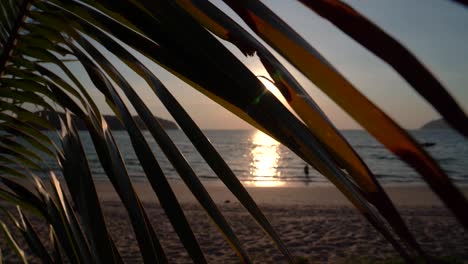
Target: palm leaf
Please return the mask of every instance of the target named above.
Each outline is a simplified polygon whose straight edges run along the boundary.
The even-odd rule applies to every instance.
[[[311,46],[278,17],[265,6],[256,0],[238,1],[225,0],[229,5],[237,12],[252,29],[281,54],[356,120],[360,124],[365,128],[385,146],[420,173],[423,178],[435,192],[453,212],[464,226],[468,227],[468,217],[464,212],[468,210],[468,202],[461,192],[454,186],[449,178],[428,153],[401,127],[363,95],[350,83],[324,58]],[[461,122],[465,123],[466,116]]]
[[[450,125],[466,137],[468,137],[468,119],[466,115],[460,107],[444,88],[442,85],[417,58],[397,41],[364,17],[348,5],[338,0],[330,1],[320,1],[300,0],[300,2],[307,6],[321,16],[327,19],[351,37],[390,65],[423,97],[447,120]]]
[[[18,211],[20,222],[17,227],[20,229],[23,236],[34,253],[44,263],[53,263],[52,259],[48,252],[31,223],[18,206]]]
[[[219,37],[227,40],[234,44],[246,55],[251,55],[256,52],[277,87],[291,107],[296,111],[309,128],[310,132],[320,140],[341,166],[347,170],[350,175],[363,191],[367,197],[387,219],[397,232],[409,242],[415,248],[422,253],[422,251],[399,215],[391,201],[372,173],[349,144],[328,119],[319,107],[281,63],[258,41],[246,31],[214,6],[204,1],[178,1],[178,3],[202,24]]]
[[[204,256],[200,249],[184,215],[169,184],[165,178],[162,171],[153,155],[142,134],[139,130],[129,111],[125,106],[123,102],[110,82],[87,57],[76,48],[72,46],[72,48],[79,57],[96,86],[109,96],[108,100],[113,102],[118,110],[118,114],[126,125],[135,150],[140,161],[151,183],[157,194],[162,206],[165,210],[178,233],[179,236],[192,257],[200,262],[204,262]],[[132,89],[130,86],[101,54],[96,50],[92,49],[91,45],[82,39],[78,39],[81,45],[89,51],[94,52],[94,57],[99,59],[101,63],[108,63],[104,65],[115,78],[116,81],[127,91]],[[141,98],[140,100],[136,94],[132,94],[134,99],[138,98],[138,105],[142,105]]]
[[[2,231],[10,247],[14,249],[14,251],[22,261],[22,262],[26,264],[28,263],[27,258],[24,251],[21,249],[16,240],[12,235],[9,230],[6,224],[5,223],[0,221],[0,228]]]
[[[185,132],[193,142],[195,146],[217,174],[226,184],[241,202],[252,214],[267,232],[267,233],[273,237],[280,248],[287,254],[287,250],[266,219],[255,204],[250,196],[245,190],[237,178],[200,130],[175,99],[157,78],[140,62],[132,55],[116,42],[83,20],[78,21],[85,31],[115,54],[123,58],[124,63],[145,79],[165,105]],[[146,122],[147,126],[153,126],[158,122]],[[161,137],[154,135],[156,140]],[[152,132],[156,129],[149,129]]]
[[[63,167],[64,176],[70,189],[71,196],[80,214],[81,221],[83,222],[84,229],[87,233],[87,237],[92,237],[90,244],[93,248],[94,253],[100,261],[102,263],[118,262],[120,257],[117,253],[113,251],[114,244],[107,230],[104,218],[102,214],[98,198],[89,168],[85,157],[83,148],[79,139],[78,133],[72,123],[70,118],[67,118],[67,129],[63,131],[62,139],[64,152],[64,155],[60,157],[60,163]]]

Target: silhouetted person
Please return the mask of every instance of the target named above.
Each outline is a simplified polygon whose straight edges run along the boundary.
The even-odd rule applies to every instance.
[[[309,176],[309,169],[307,163],[304,168],[304,172],[306,177],[308,178]]]
[[[309,171],[308,164],[307,164],[305,165],[303,170],[304,170],[305,177],[304,182],[307,187],[309,184]]]

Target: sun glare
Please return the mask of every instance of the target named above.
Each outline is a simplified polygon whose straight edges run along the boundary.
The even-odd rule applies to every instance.
[[[259,79],[270,92],[284,104],[286,103],[285,99],[281,93],[278,89],[273,83],[268,80],[267,80],[264,78],[260,77]]]
[[[279,152],[279,143],[267,135],[260,131],[257,131],[253,136],[252,140],[253,146],[251,152],[251,174],[253,178],[252,181],[247,182],[247,184],[252,186],[259,187],[273,187],[280,186],[285,184],[284,182],[279,180],[280,173],[277,169],[278,163],[280,157]]]

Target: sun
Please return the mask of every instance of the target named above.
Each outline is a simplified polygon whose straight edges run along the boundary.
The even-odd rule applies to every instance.
[[[286,106],[287,103],[284,97],[275,85],[270,81],[263,77],[258,77],[258,78],[266,88],[269,91]]]

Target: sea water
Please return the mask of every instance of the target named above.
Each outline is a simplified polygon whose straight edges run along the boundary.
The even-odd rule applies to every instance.
[[[328,180],[297,156],[289,149],[259,131],[253,130],[205,130],[205,134],[236,175],[247,186],[283,186],[328,184]],[[415,171],[386,149],[382,145],[366,132],[361,130],[345,130],[341,132],[376,176],[380,182],[386,185],[411,184],[422,184],[421,178]],[[451,130],[415,130],[409,132],[434,158],[455,183],[468,184],[468,140]],[[200,179],[214,183],[219,182],[218,178],[181,130],[167,130],[169,135]],[[114,131],[113,135],[119,147],[129,175],[136,181],[142,181],[147,180],[145,174],[132,147],[128,134],[124,131]],[[106,180],[107,178],[101,166],[90,137],[86,132],[80,132],[80,137],[83,143],[91,171],[96,180]],[[161,151],[149,132],[145,131],[144,135],[166,177],[173,180],[180,180],[179,175]],[[60,176],[58,167],[53,159],[46,159],[44,166],[44,171],[53,170]]]

